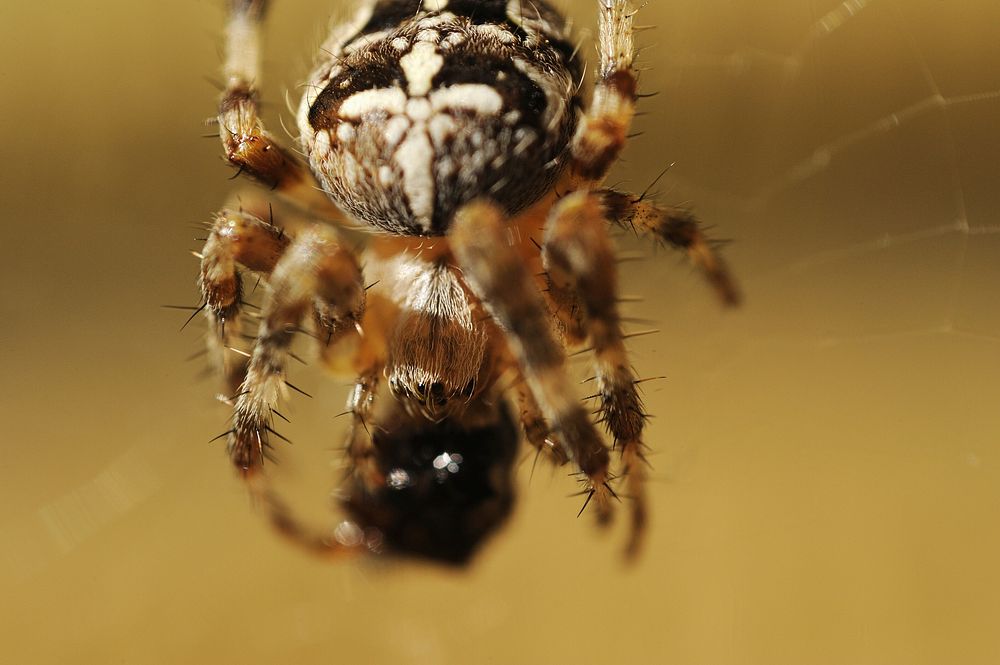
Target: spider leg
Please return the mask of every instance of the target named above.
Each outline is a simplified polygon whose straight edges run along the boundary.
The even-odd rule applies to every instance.
[[[526,266],[524,258],[513,245],[510,230],[501,211],[489,202],[474,202],[463,207],[456,216],[450,237],[453,250],[470,286],[504,330],[533,396],[556,436],[565,444],[572,458],[586,478],[588,497],[596,503],[598,519],[604,524],[611,519],[613,494],[608,486],[609,452],[571,386],[565,371],[565,352],[555,336],[543,301]]]
[[[516,383],[512,388],[519,413],[519,418],[524,435],[529,444],[536,449],[536,460],[539,455],[544,455],[552,460],[556,465],[561,465],[569,461],[563,444],[556,440],[526,380],[523,375],[519,375]]]
[[[272,416],[279,400],[286,393],[285,372],[291,341],[306,314],[321,307],[331,333],[336,336],[353,329],[364,308],[365,300],[361,272],[354,255],[340,244],[330,227],[315,225],[294,240],[276,264],[270,278],[271,292],[262,312],[260,327],[243,382],[236,398],[233,429],[229,435],[229,452],[234,465],[248,473],[259,469],[270,446],[270,436],[277,433],[272,429]]]
[[[246,484],[256,505],[264,509],[273,528],[280,534],[296,545],[314,554],[325,557],[339,557],[349,555],[356,555],[371,551],[376,544],[368,542],[362,527],[351,521],[343,521],[336,528],[327,531],[310,527],[299,520],[289,507],[273,489],[265,474],[253,472],[245,475]]]
[[[601,417],[621,457],[627,492],[631,501],[631,531],[626,550],[627,556],[638,554],[647,519],[647,508],[644,486],[646,465],[642,435],[646,417],[625,346],[617,304],[617,276],[613,249],[599,197],[591,192],[579,191],[565,197],[552,209],[546,226],[543,258],[551,293],[555,301],[570,299],[577,303],[575,318],[591,343]]]
[[[209,326],[208,343],[211,358],[225,376],[230,396],[235,392],[243,379],[247,363],[241,355],[237,360],[230,351],[233,347],[233,341],[240,336],[243,287],[237,264],[257,272],[269,274],[289,245],[289,238],[278,228],[249,213],[224,209],[215,216],[209,235],[201,252],[201,263],[199,285]]]
[[[364,290],[361,286],[361,273],[353,256],[338,245],[331,229],[321,226],[310,227],[293,242],[282,230],[250,213],[224,210],[218,214],[202,253],[201,289],[210,326],[209,347],[224,353],[233,337],[238,335],[242,290],[237,264],[268,277],[272,292],[262,314],[260,332],[249,363],[230,363],[225,372],[235,396],[234,426],[229,435],[229,453],[241,471],[256,502],[264,508],[275,530],[309,550],[326,555],[359,552],[364,544],[359,527],[347,521],[330,534],[314,530],[297,521],[260,471],[261,459],[268,454],[270,435],[281,437],[272,427],[277,400],[284,391],[284,369],[292,336],[306,314],[312,312],[324,354],[334,353],[337,339],[351,331],[364,310]],[[367,413],[371,405],[357,393],[359,414]],[[355,452],[356,444],[351,451],[354,458],[363,456]]]
[[[271,487],[268,478],[263,472],[263,460],[270,455],[271,437],[283,438],[272,426],[278,402],[286,392],[285,369],[292,339],[306,316],[312,313],[320,325],[319,334],[331,344],[354,328],[366,308],[361,269],[353,253],[341,245],[332,229],[323,225],[314,225],[301,233],[287,248],[274,265],[269,279],[270,293],[262,311],[260,327],[243,382],[235,399],[233,427],[228,434],[228,452],[234,464],[241,472],[254,498],[265,511],[276,530],[297,544],[317,553],[328,555],[360,551],[365,544],[362,529],[351,522],[345,522],[332,533],[315,530],[298,520]]]
[[[585,114],[574,138],[571,148],[573,172],[585,180],[600,182],[624,146],[634,113],[637,96],[637,81],[633,66],[634,55],[633,22],[634,11],[627,0],[599,0],[599,47],[600,59],[597,79],[590,108]]]
[[[309,170],[293,152],[278,143],[265,129],[259,115],[260,46],[260,26],[268,5],[267,0],[230,0],[225,38],[224,89],[218,113],[219,134],[227,160],[242,174],[296,202],[304,208],[339,218],[339,213],[319,187]]]
[[[659,206],[639,196],[608,189],[598,192],[609,219],[624,229],[653,239],[685,252],[693,265],[699,269],[723,303],[729,306],[738,305],[741,299],[740,291],[725,262],[715,250],[713,241],[706,237],[697,219],[686,209]]]
[[[385,478],[376,461],[373,442],[374,410],[381,372],[373,367],[360,374],[348,399],[348,409],[352,416],[352,423],[349,434],[346,452],[351,461],[350,473],[358,477],[365,488],[373,490],[385,484]]]

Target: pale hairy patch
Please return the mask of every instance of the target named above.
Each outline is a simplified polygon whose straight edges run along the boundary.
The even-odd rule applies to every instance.
[[[433,174],[434,149],[425,131],[418,128],[411,131],[396,152],[394,158],[403,173],[403,188],[408,200],[410,209],[417,221],[426,228],[430,228],[435,192],[435,184]]]
[[[354,120],[358,120],[367,114],[377,111],[382,111],[390,115],[398,115],[404,111],[407,99],[406,94],[398,88],[384,88],[382,89],[364,90],[348,97],[341,105],[339,113],[341,117]]]
[[[409,118],[415,122],[425,122],[430,118],[433,110],[429,101],[423,98],[409,100],[406,107],[406,113]]]
[[[428,124],[428,130],[433,141],[436,146],[442,146],[446,141],[456,130],[456,124],[454,119],[450,116],[446,114],[439,114],[434,116]]]
[[[516,43],[517,39],[513,33],[499,25],[489,23],[472,26],[472,28],[481,34],[487,35],[499,41],[504,44],[509,44]]]
[[[440,54],[435,43],[423,42],[418,42],[407,55],[400,58],[400,65],[407,79],[410,96],[424,96],[430,91],[434,77],[440,70],[444,63],[444,59]]]
[[[313,150],[319,159],[324,159],[329,155],[331,148],[330,132],[326,130],[320,130],[316,132],[313,146]]]
[[[498,115],[503,107],[503,100],[499,93],[493,88],[484,84],[459,84],[437,90],[430,94],[430,101],[434,110],[453,109],[469,110],[484,115]]]
[[[400,143],[411,124],[410,120],[406,116],[398,115],[388,120],[385,125],[383,135],[385,141],[388,148],[393,149]]]
[[[347,123],[341,123],[337,129],[337,138],[340,143],[348,143],[354,140],[355,134],[355,130],[353,126]]]

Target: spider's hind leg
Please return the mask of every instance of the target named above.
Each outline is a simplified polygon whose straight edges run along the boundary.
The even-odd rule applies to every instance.
[[[252,495],[277,531],[297,544],[318,554],[331,555],[362,551],[365,543],[356,524],[346,522],[338,532],[327,533],[302,524],[273,489],[262,470],[263,460],[269,456],[272,437],[283,438],[274,428],[274,416],[284,418],[277,410],[279,402],[286,392],[285,370],[293,337],[308,316],[315,319],[316,337],[326,353],[345,335],[353,333],[366,307],[361,271],[353,253],[341,245],[332,229],[321,224],[306,228],[292,241],[280,229],[247,212],[224,210],[216,219],[204,249],[200,282],[211,328],[210,347],[227,347],[231,338],[240,332],[236,325],[242,302],[242,289],[237,265],[264,275],[268,288],[260,318],[260,326],[248,361],[226,369],[227,380],[235,384],[233,427],[228,433],[228,454],[243,476]]]
[[[243,382],[236,397],[232,428],[228,434],[228,449],[232,462],[241,472],[253,496],[265,511],[276,530],[297,544],[319,554],[328,555],[360,551],[365,544],[359,526],[345,522],[346,532],[325,533],[311,528],[298,520],[284,502],[273,490],[262,468],[264,459],[269,456],[271,437],[283,438],[272,427],[278,403],[286,391],[285,371],[293,338],[306,317],[311,314],[327,329],[318,331],[318,336],[332,344],[349,331],[353,331],[365,308],[365,295],[360,268],[353,253],[341,245],[331,228],[317,224],[303,231],[289,246],[274,266],[269,279],[270,290],[261,314],[260,326]]]

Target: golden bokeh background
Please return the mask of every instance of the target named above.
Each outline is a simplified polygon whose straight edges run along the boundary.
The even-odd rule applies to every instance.
[[[216,141],[199,138],[215,103],[222,1],[106,2],[4,3],[0,10],[3,247],[0,338],[2,435],[0,543],[0,640],[10,663],[386,663],[971,664],[1000,662],[1000,64],[1000,3],[926,0],[655,0],[642,10],[643,88],[661,94],[643,102],[642,132],[611,179],[641,190],[669,163],[677,163],[658,187],[665,202],[691,201],[721,236],[748,297],[741,311],[721,312],[700,280],[674,256],[623,238],[625,249],[651,258],[623,266],[624,290],[647,299],[630,313],[655,320],[662,333],[632,341],[636,367],[668,379],[648,384],[654,471],[652,529],[645,556],[631,569],[620,561],[621,529],[599,535],[577,514],[571,479],[520,467],[520,504],[509,526],[464,574],[409,564],[331,564],[313,560],[273,537],[249,504],[213,436],[224,428],[225,409],[212,400],[213,382],[196,380],[200,330],[160,304],[195,303],[194,225],[208,219],[232,187]],[[311,519],[323,520],[331,449],[339,441],[344,383],[298,370],[316,400],[294,400],[296,446],[283,451],[282,480]],[[276,132],[286,89],[293,99],[334,2],[276,1],[267,30],[265,96]],[[563,3],[591,35],[595,24],[592,0]]]

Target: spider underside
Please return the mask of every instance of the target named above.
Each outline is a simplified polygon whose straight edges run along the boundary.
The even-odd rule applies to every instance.
[[[380,551],[464,564],[511,511],[516,450],[521,437],[555,464],[573,463],[583,486],[581,494],[600,524],[609,522],[618,496],[629,506],[628,556],[638,553],[646,523],[644,411],[625,345],[618,305],[616,264],[608,226],[615,225],[686,253],[727,305],[739,299],[727,269],[690,213],[601,185],[625,145],[637,98],[632,11],[627,0],[596,0],[600,17],[599,60],[591,102],[585,106],[579,84],[583,67],[564,18],[542,0],[369,0],[323,44],[297,115],[303,159],[266,132],[258,115],[259,34],[267,0],[230,0],[226,39],[225,86],[217,120],[226,158],[243,175],[268,188],[217,214],[202,252],[200,280],[212,358],[227,380],[233,411],[232,427],[226,434],[229,455],[278,531],[315,551],[329,555]],[[300,522],[271,488],[263,466],[272,453],[279,403],[293,386],[285,380],[292,338],[302,331],[312,336],[324,361],[357,377],[348,405],[352,421],[346,448],[349,470],[341,494],[347,519],[330,533]],[[567,347],[585,346],[593,369],[598,418],[612,442],[609,448],[566,375]],[[268,287],[249,358],[231,351],[247,315],[243,280],[253,273]],[[346,222],[377,230],[361,252],[352,249],[335,227]],[[300,212],[274,219],[268,201],[272,195],[291,203]]]

